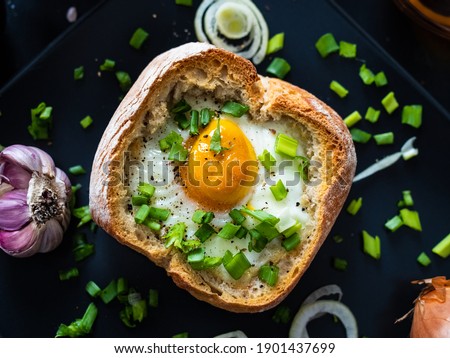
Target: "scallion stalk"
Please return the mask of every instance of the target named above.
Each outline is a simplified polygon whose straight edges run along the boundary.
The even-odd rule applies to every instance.
[[[191,106],[186,102],[187,101],[183,99],[181,100],[175,104],[171,111],[171,112],[175,114],[180,113],[185,113],[191,110]]]
[[[394,142],[394,133],[392,132],[387,132],[385,133],[377,134],[373,136],[374,140],[375,140],[377,145],[384,145],[393,144]]]
[[[277,266],[273,265],[264,265],[260,267],[258,274],[259,279],[267,284],[272,287],[275,286],[278,281],[279,269]]]
[[[245,207],[244,207],[240,210],[243,212],[259,220],[259,221],[266,222],[274,226],[280,221],[280,219],[262,210],[251,210]]]
[[[248,244],[249,251],[261,252],[264,249],[268,242],[268,239],[264,237],[260,231],[255,229],[250,229],[252,230],[249,230],[250,237],[249,246]]]
[[[158,208],[154,207],[150,207],[149,210],[148,216],[153,219],[161,221],[166,221],[169,217],[171,215],[171,211],[168,209]]]
[[[364,252],[373,258],[378,260],[381,256],[381,244],[380,240],[378,236],[372,237],[367,231],[363,230],[362,232],[363,242],[363,248]]]
[[[80,124],[84,130],[85,129],[88,128],[93,122],[93,120],[91,116],[88,115],[84,117],[80,122]]]
[[[294,158],[297,154],[298,141],[295,139],[283,133],[279,133],[276,138],[275,147],[275,149],[276,153],[288,156],[289,157]]]
[[[159,144],[161,151],[166,151],[170,149],[174,143],[180,144],[184,141],[183,140],[182,136],[178,133],[174,131],[171,131],[168,135],[159,141]]]
[[[210,121],[212,116],[211,111],[211,110],[207,108],[203,108],[200,112],[200,122],[203,127],[205,127]]]
[[[431,260],[428,255],[424,252],[421,252],[417,258],[417,262],[423,266],[426,267],[430,265],[431,264]]]
[[[381,87],[387,85],[388,83],[387,77],[383,71],[379,71],[375,76],[375,83],[377,87]]]
[[[336,257],[333,260],[333,267],[337,270],[342,271],[346,271],[348,265],[348,261],[344,259]]]
[[[295,233],[290,236],[286,238],[282,241],[282,246],[287,250],[285,251],[290,251],[297,247],[300,243],[301,239],[300,240],[300,235],[297,233]]]
[[[367,120],[372,123],[376,123],[378,121],[381,111],[379,110],[374,109],[373,107],[368,107],[367,111],[364,118]]]
[[[346,117],[345,117],[343,121],[347,126],[349,128],[353,126],[357,123],[362,119],[362,117],[358,111],[354,111]]]
[[[100,293],[100,297],[105,304],[106,304],[110,303],[113,299],[117,297],[118,292],[117,291],[117,282],[116,280],[112,280]]]
[[[338,82],[334,80],[330,83],[329,88],[333,91],[341,98],[343,98],[347,96],[349,92],[347,89]]]
[[[415,128],[419,128],[421,126],[422,122],[422,105],[407,105],[403,107],[402,114],[402,122],[403,124],[407,124]]]
[[[317,50],[321,56],[323,58],[327,57],[330,54],[339,50],[339,46],[334,37],[332,33],[326,33],[319,38],[315,45],[315,46]]]
[[[384,226],[391,231],[394,232],[397,230],[402,226],[403,226],[403,222],[400,216],[396,215],[390,219],[386,222]]]
[[[115,61],[110,59],[105,59],[103,63],[103,64],[100,65],[99,68],[101,71],[113,71],[115,67]]]
[[[362,197],[357,198],[359,199],[353,199],[350,203],[347,208],[347,212],[352,215],[356,215],[360,209],[362,205]]]
[[[229,214],[229,215],[235,224],[240,225],[246,220],[245,216],[242,214],[240,210],[236,209],[232,209]]]
[[[364,84],[369,85],[371,85],[375,80],[375,76],[373,72],[369,69],[367,68],[365,64],[364,64],[360,67],[359,74],[359,75]]]
[[[279,57],[275,57],[269,65],[266,70],[266,72],[275,76],[281,79],[283,79],[288,73],[291,69],[291,67],[289,63],[284,59]]]
[[[131,88],[132,82],[130,75],[127,72],[123,71],[116,71],[115,75],[121,89],[124,93],[129,92],[127,91]]]
[[[150,208],[149,206],[144,204],[145,205],[140,206],[134,217],[135,222],[139,224],[141,224],[145,221],[148,216],[150,212]]]
[[[225,256],[224,259],[224,266],[227,271],[235,280],[239,280],[246,271],[251,267],[251,263],[248,260],[244,253],[241,251],[233,255],[229,258],[229,255],[226,255],[229,259],[225,261]]]
[[[193,3],[193,0],[175,0],[176,5],[181,5],[189,7],[192,7]]]
[[[72,174],[75,175],[81,175],[86,173],[86,170],[81,166],[83,165],[76,165],[71,167],[67,170]]]
[[[182,162],[186,161],[188,155],[188,151],[183,145],[178,143],[174,143],[172,146],[170,151],[168,155],[168,160]]]
[[[185,234],[186,227],[185,223],[181,222],[178,222],[170,228],[167,234],[163,237],[165,240],[165,247],[168,248],[177,243],[179,244],[183,239]]]
[[[260,222],[254,229],[258,231],[261,235],[269,241],[270,241],[280,236],[280,234],[277,229],[273,226],[266,222]]]
[[[249,106],[241,104],[241,103],[231,101],[227,101],[221,108],[221,112],[225,113],[237,118],[241,117],[246,113],[249,111]]]
[[[373,136],[369,133],[364,131],[357,128],[351,128],[350,132],[352,137],[353,141],[357,143],[367,143],[372,137]]]
[[[345,41],[340,41],[339,44],[339,55],[346,58],[355,58],[357,53],[357,45],[355,44],[349,43]]]
[[[276,162],[276,160],[275,159],[267,149],[264,149],[263,153],[258,156],[258,160],[260,161],[264,168],[270,171],[271,169],[271,167],[275,166]]]
[[[140,206],[146,204],[148,204],[149,199],[147,196],[139,195],[134,195],[136,196],[132,196],[131,201],[133,206]]]
[[[59,278],[61,281],[65,281],[79,276],[79,272],[78,268],[74,267],[67,270],[60,270],[59,273]]]
[[[272,193],[276,200],[276,201],[280,201],[284,199],[287,195],[288,193],[286,188],[280,178],[275,185],[270,186],[270,189]]]
[[[414,205],[414,201],[412,197],[411,192],[410,190],[404,190],[406,191],[402,191],[403,199],[403,204],[406,206],[412,206]]]
[[[200,227],[194,234],[202,243],[206,241],[208,239],[214,234],[216,233],[216,232],[212,226],[207,223],[205,223],[200,226]]]
[[[130,46],[131,46],[137,50],[139,50],[147,39],[149,35],[149,33],[144,30],[144,29],[140,27],[136,29],[131,38],[129,41]]]
[[[193,110],[191,111],[190,128],[190,135],[192,135],[194,136],[199,134],[198,125],[199,127],[199,113],[197,110]]]
[[[74,80],[80,80],[84,78],[84,66],[79,66],[74,69],[74,72],[73,77],[74,75]]]
[[[93,281],[89,281],[86,285],[85,288],[86,292],[92,297],[96,297],[100,295],[101,291],[100,287],[94,282]]]
[[[149,292],[148,305],[153,308],[157,308],[159,304],[159,294],[158,290],[154,289],[149,289]]]
[[[227,240],[231,240],[235,235],[239,229],[240,227],[239,225],[235,225],[231,223],[226,223],[224,227],[218,232],[218,236],[222,238]]]
[[[448,234],[445,238],[441,240],[438,244],[433,247],[432,252],[445,259],[446,258],[449,256],[450,256],[450,234]]]
[[[393,113],[399,106],[399,104],[396,99],[395,96],[394,92],[391,91],[383,98],[381,102],[383,106],[387,112],[389,114]]]
[[[269,39],[267,48],[266,53],[266,55],[268,55],[276,52],[280,50],[284,47],[284,39],[285,35],[283,31],[282,33],[280,33],[276,34]]]

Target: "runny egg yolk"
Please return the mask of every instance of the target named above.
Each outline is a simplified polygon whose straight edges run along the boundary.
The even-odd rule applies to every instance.
[[[241,202],[250,192],[256,181],[258,173],[258,162],[252,145],[246,136],[234,121],[226,119],[220,119],[220,125],[221,145],[224,149],[218,153],[210,149],[210,142],[218,124],[218,120],[212,120],[197,137],[193,143],[190,152],[187,166],[181,168],[180,172],[187,195],[194,200],[202,207],[209,210],[225,211],[232,208]]]

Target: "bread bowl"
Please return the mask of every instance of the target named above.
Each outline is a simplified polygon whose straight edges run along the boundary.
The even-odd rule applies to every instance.
[[[90,206],[93,220],[115,239],[146,256],[157,265],[163,267],[176,284],[197,298],[218,307],[235,312],[259,312],[273,307],[283,300],[295,286],[310,264],[328,234],[349,192],[356,165],[356,157],[352,139],[347,128],[337,113],[310,93],[281,80],[259,76],[251,62],[224,50],[202,43],[188,43],[157,56],[143,71],[113,115],[101,139],[94,159],[90,184]],[[242,185],[231,184],[231,188],[213,188],[203,183],[193,189],[191,184],[187,185],[183,169],[190,173],[189,165],[204,137],[209,146],[206,151],[212,151],[210,144],[214,131],[207,126],[197,135],[191,135],[174,124],[174,107],[182,101],[188,102],[193,109],[207,106],[215,119],[224,139],[227,133],[240,133],[247,149],[242,157],[253,159],[265,148],[280,162],[287,157],[260,143],[276,143],[281,130],[301,144],[296,153],[303,155],[288,158],[292,164],[306,156],[309,163],[309,176],[306,182],[287,185],[288,198],[263,207],[248,204],[262,189],[269,193],[267,182],[273,173],[280,174],[281,163],[261,176],[244,190]],[[215,232],[212,237],[204,240],[202,250],[211,256],[223,256],[218,250],[229,251],[234,255],[240,252],[248,256],[249,266],[241,276],[234,279],[226,267],[230,257],[221,259],[214,267],[202,270],[188,262],[186,253],[169,243],[168,232],[178,223],[184,220],[187,229],[183,233],[183,240],[199,240],[193,234],[200,224],[186,218],[193,216],[192,208],[214,213],[216,217],[211,223]],[[254,210],[276,216],[282,210],[284,218],[293,213],[301,242],[288,251],[283,245],[285,240],[278,222],[279,236],[266,241],[263,249],[257,250],[251,247],[252,235],[225,240],[218,237],[231,209],[246,209],[241,212],[246,218],[245,226],[250,230],[263,222],[250,215]],[[172,217],[166,222],[160,222],[155,230],[136,222],[137,209],[132,204],[132,196],[137,193],[140,181],[151,182],[155,177],[149,173],[157,166],[164,168],[157,174],[162,178],[149,205],[159,206],[171,211]],[[159,152],[159,144],[172,130],[183,135],[183,145],[189,152],[186,162],[167,161],[167,153]],[[248,108],[241,119],[220,112],[226,102],[237,103]],[[271,286],[260,274],[261,266],[277,267],[277,283]],[[211,154],[210,160],[235,153],[239,158],[241,147],[230,140],[229,147]],[[259,174],[264,169],[260,162],[251,161]],[[295,208],[288,207],[294,199]]]

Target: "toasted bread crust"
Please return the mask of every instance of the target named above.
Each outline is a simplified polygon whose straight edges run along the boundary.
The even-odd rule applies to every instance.
[[[118,241],[143,254],[158,265],[165,268],[176,284],[199,299],[221,308],[236,312],[256,312],[266,310],[281,302],[294,287],[308,267],[330,230],[349,192],[356,165],[356,157],[352,140],[348,130],[340,117],[332,109],[308,92],[281,80],[265,78],[258,75],[253,65],[248,61],[231,53],[206,44],[190,43],[171,50],[155,58],[144,70],[115,112],[100,142],[94,159],[90,184],[90,206],[93,220]],[[255,117],[277,120],[288,118],[298,123],[311,137],[310,159],[322,162],[322,166],[317,169],[316,182],[306,188],[315,225],[307,244],[303,245],[301,255],[298,250],[286,253],[285,271],[275,288],[266,287],[264,292],[256,296],[249,295],[250,286],[239,290],[220,290],[207,272],[194,271],[178,251],[165,248],[161,240],[149,231],[143,234],[126,212],[126,198],[130,195],[117,169],[123,165],[123,154],[141,134],[143,126],[148,130],[163,124],[164,119],[154,114],[155,108],[164,108],[164,102],[178,91],[189,90],[189,86],[182,87],[182,83],[192,81],[204,91],[243,102],[250,106],[250,112]]]

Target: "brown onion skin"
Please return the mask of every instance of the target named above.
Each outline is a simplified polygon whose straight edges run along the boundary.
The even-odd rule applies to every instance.
[[[450,338],[450,280],[445,280],[445,277],[442,285],[437,286],[432,284],[436,289],[429,291],[430,286],[423,291],[416,301],[415,305],[412,325],[410,333],[410,338]]]

